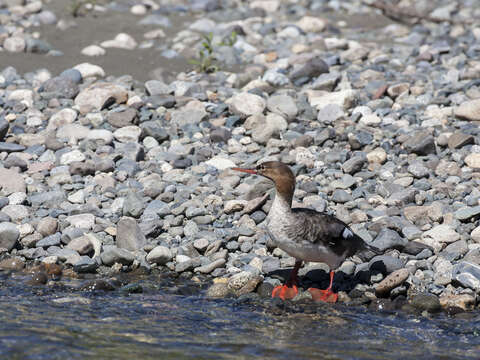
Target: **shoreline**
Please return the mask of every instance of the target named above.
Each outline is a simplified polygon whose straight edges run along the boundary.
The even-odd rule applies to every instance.
[[[142,55],[154,54],[179,67],[149,67],[144,83],[130,75],[113,76],[107,62],[97,66],[94,56],[53,72],[42,68],[22,74],[6,63],[0,70],[0,236],[0,271],[15,268],[10,256],[60,266],[78,273],[95,274],[101,265],[118,271],[159,266],[178,274],[198,274],[214,280],[206,295],[219,297],[257,293],[266,298],[295,260],[282,251],[272,247],[261,227],[271,204],[271,184],[258,178],[245,178],[228,169],[270,160],[280,160],[293,167],[298,185],[293,205],[333,212],[362,238],[385,251],[382,256],[344,261],[335,283],[341,292],[340,300],[356,304],[379,303],[378,307],[412,306],[433,312],[478,311],[480,287],[480,127],[480,101],[478,47],[480,23],[451,23],[470,19],[460,0],[454,7],[440,0],[432,13],[445,22],[421,21],[413,25],[393,23],[378,15],[378,25],[356,23],[363,13],[374,19],[376,11],[357,0],[335,10],[335,2],[287,4],[277,1],[261,1],[245,4],[198,1],[195,5],[159,7],[137,4],[121,11],[109,2],[94,11],[130,18],[124,25],[137,30],[136,39],[123,31],[94,39],[89,50],[117,58],[118,66],[133,67]],[[49,8],[49,3],[31,2],[21,6],[14,1],[4,8],[5,23],[13,30],[2,33],[3,54],[29,56],[44,50],[43,60],[62,55],[36,30],[51,26],[49,35],[71,29],[64,13],[58,17]],[[311,283],[326,289],[328,267],[309,263],[299,272],[307,288]],[[180,72],[190,59],[197,60],[196,71]],[[341,20],[322,17],[322,10],[337,11]],[[38,274],[39,282],[49,281],[47,270]],[[192,19],[171,25],[172,19],[184,18],[190,13]],[[89,12],[84,20],[101,21]],[[86,50],[77,46],[75,56]],[[245,69],[235,73],[226,69]]]

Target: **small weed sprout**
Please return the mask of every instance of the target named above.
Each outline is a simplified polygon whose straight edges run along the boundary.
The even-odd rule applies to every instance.
[[[96,4],[96,0],[71,0],[70,7],[70,12],[73,17],[77,17],[81,15],[82,10],[88,5],[91,5],[93,8]]]
[[[197,66],[197,71],[201,72],[210,73],[217,72],[219,69],[216,63],[215,65],[216,58],[214,54],[213,33],[209,33],[208,35],[204,35],[201,44],[201,48],[198,52],[198,58],[190,59],[189,62],[190,63]],[[218,46],[233,46],[237,40],[237,34],[234,30],[228,37],[216,45]]]

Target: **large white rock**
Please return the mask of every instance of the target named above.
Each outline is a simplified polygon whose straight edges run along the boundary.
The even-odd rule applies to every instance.
[[[266,13],[271,13],[277,11],[280,6],[280,1],[278,0],[255,0],[257,1],[252,1],[250,4],[250,8],[259,8],[263,9]]]
[[[236,166],[236,164],[232,161],[226,158],[219,156],[217,156],[205,162],[205,164],[209,165],[218,169],[219,170],[224,170]]]
[[[266,101],[261,97],[257,95],[249,93],[240,93],[235,95],[231,98],[226,101],[226,104],[229,105],[230,110],[234,113],[245,117],[256,114],[261,114],[265,109],[266,105]]]
[[[81,112],[85,114],[93,110],[102,110],[107,105],[113,102],[118,104],[127,102],[128,96],[128,92],[124,87],[112,83],[104,82],[102,83],[95,83],[89,86],[80,92],[75,99],[75,104],[79,107]]]
[[[76,144],[78,141],[87,137],[91,129],[79,124],[75,123],[73,124],[67,124],[62,126],[58,129],[56,133],[56,137],[60,139],[66,139],[71,144]]]
[[[119,141],[124,143],[131,142],[138,142],[139,137],[142,131],[140,127],[133,125],[129,126],[127,126],[117,129],[113,134],[113,136]]]
[[[77,228],[90,229],[92,229],[94,225],[95,221],[95,217],[93,214],[83,213],[85,214],[80,214],[68,216],[65,220],[73,226]]]
[[[61,155],[60,160],[60,164],[63,165],[67,165],[73,162],[80,162],[85,160],[86,158],[84,154],[79,150],[74,150],[69,152],[68,152]]]
[[[59,127],[64,125],[71,124],[76,120],[77,116],[77,111],[74,110],[69,108],[65,108],[52,115],[49,120],[47,127],[47,130],[53,130],[59,128]]]
[[[480,169],[480,153],[473,153],[468,155],[467,155],[464,160],[468,167],[475,169]]]
[[[23,37],[17,36],[13,36],[6,39],[5,40],[3,44],[3,48],[7,51],[10,52],[14,52],[16,53],[25,51],[26,43]]]
[[[429,237],[437,242],[444,243],[451,243],[455,242],[460,239],[460,235],[450,226],[445,224],[441,224],[436,226],[423,234],[423,237]]]
[[[480,243],[480,226],[478,226],[474,229],[473,229],[470,235],[472,240],[476,242],[476,243]]]
[[[322,91],[312,90],[307,91],[307,94],[310,105],[320,109],[330,104],[335,104],[341,106],[345,111],[353,106],[357,96],[357,91],[350,89],[335,92],[327,93]]]
[[[32,107],[33,105],[33,91],[28,89],[18,89],[11,92],[8,97],[8,100],[12,100],[19,101],[23,103],[28,107]]]
[[[97,56],[101,56],[106,54],[106,50],[101,47],[97,45],[91,45],[82,49],[81,53],[86,56],[93,56],[91,57]]]
[[[24,179],[22,175],[12,169],[0,168],[0,187],[2,190],[3,196],[7,196],[13,193],[20,192],[26,192],[26,184]]]
[[[480,121],[480,99],[474,99],[476,100],[472,100],[464,102],[454,109],[454,112],[455,116],[468,120],[476,121]]]
[[[369,163],[373,163],[384,164],[387,158],[387,154],[385,150],[383,148],[379,147],[369,152],[366,156]]]
[[[111,131],[104,129],[93,129],[91,130],[90,130],[87,136],[87,139],[96,141],[100,140],[102,141],[106,144],[110,144],[113,140],[113,135]]]
[[[74,69],[78,70],[81,74],[84,79],[88,77],[104,77],[105,75],[104,69],[100,67],[100,66],[88,63],[83,63],[75,66]]]
[[[114,39],[105,41],[100,44],[102,47],[109,48],[117,48],[131,50],[135,49],[137,47],[137,43],[134,38],[130,35],[125,33],[119,33]]]
[[[304,16],[297,22],[297,26],[303,30],[305,32],[315,32],[313,33],[322,32],[326,27],[326,21],[320,18],[316,17],[308,16]]]

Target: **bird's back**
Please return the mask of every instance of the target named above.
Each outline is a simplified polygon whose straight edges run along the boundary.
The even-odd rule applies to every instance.
[[[305,208],[295,208],[291,210],[296,220],[292,224],[288,230],[295,241],[301,243],[306,241],[320,246],[324,246],[338,256],[347,257],[351,256],[363,249],[367,248],[365,242],[358,236],[343,222],[332,215]]]

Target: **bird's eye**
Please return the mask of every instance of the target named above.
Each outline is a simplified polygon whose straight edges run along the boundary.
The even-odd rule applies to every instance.
[[[264,165],[261,164],[257,166],[257,170],[264,170]]]

